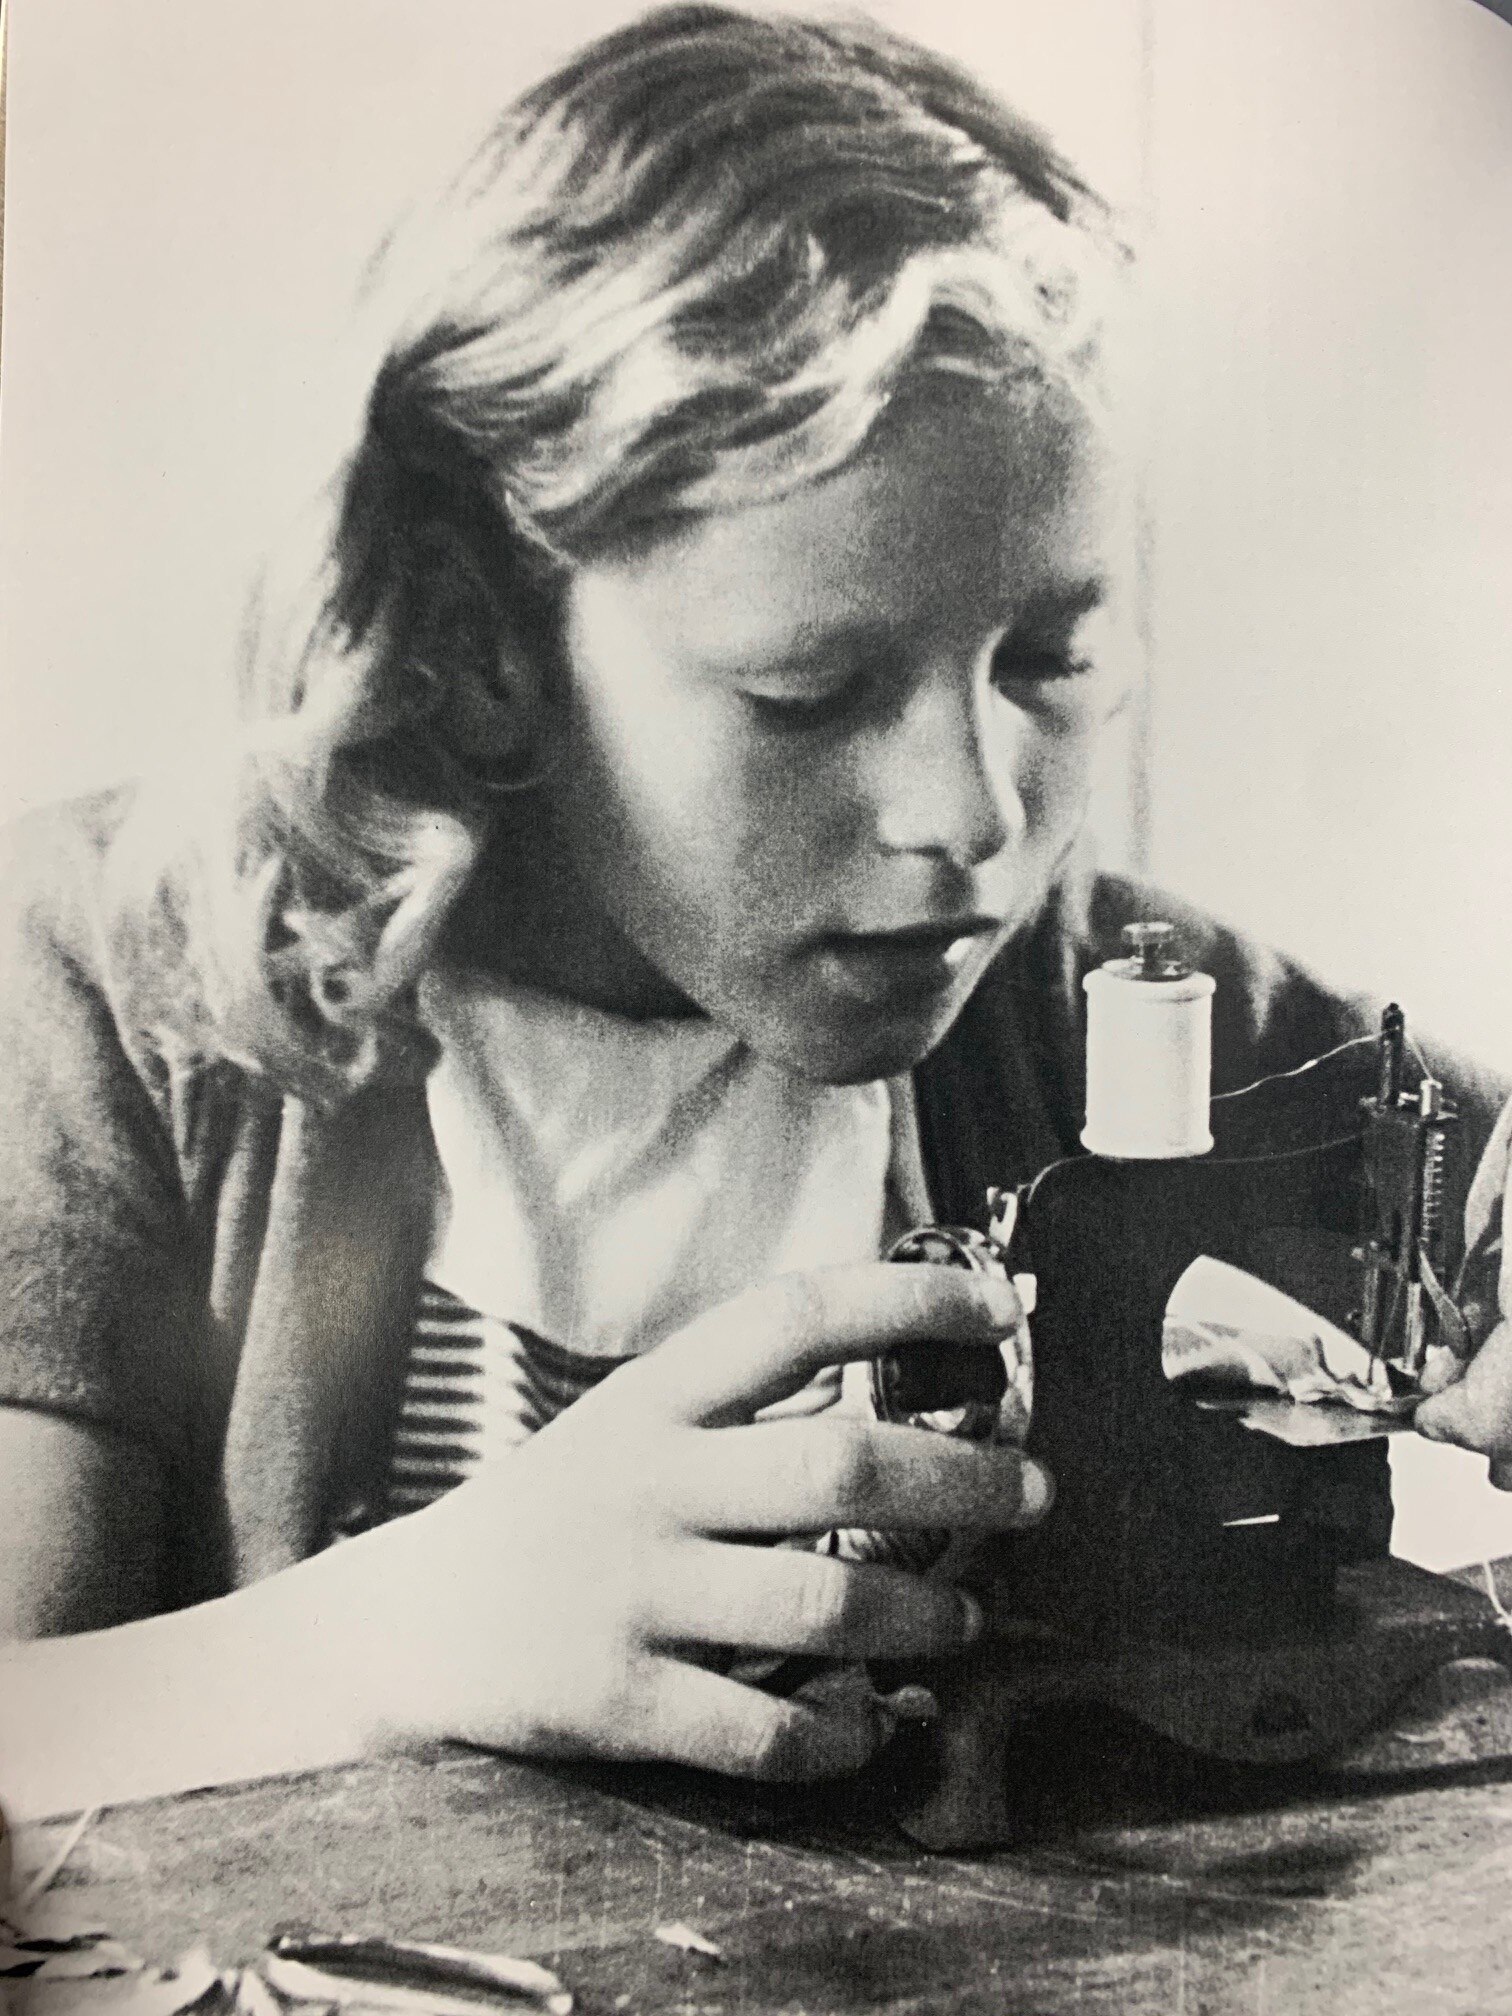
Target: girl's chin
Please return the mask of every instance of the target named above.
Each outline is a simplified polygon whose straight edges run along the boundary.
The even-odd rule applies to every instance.
[[[900,1076],[916,1067],[945,1038],[969,995],[969,988],[915,1007],[909,1013],[868,1010],[849,1004],[828,1007],[825,1013],[778,1031],[765,1031],[752,1044],[771,1060],[798,1075],[817,1082],[840,1085],[863,1083]]]

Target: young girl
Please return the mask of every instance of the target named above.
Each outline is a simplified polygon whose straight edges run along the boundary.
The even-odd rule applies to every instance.
[[[1010,1528],[1042,1514],[1052,1482],[1020,1453],[878,1424],[839,1400],[844,1366],[913,1339],[994,1345],[1021,1320],[1011,1286],[941,1268],[885,1268],[876,1257],[909,1221],[977,1216],[983,1192],[1073,1150],[1080,1121],[1079,976],[1149,899],[1086,872],[1077,846],[1096,738],[1121,698],[1100,320],[1119,252],[1103,207],[1041,135],[933,55],[888,33],[692,6],[663,10],[594,45],[510,110],[436,213],[390,255],[387,346],[301,569],[267,589],[246,663],[246,735],[229,774],[211,762],[193,827],[146,795],[111,794],[23,828],[6,874],[0,1435],[4,1607],[15,1648],[0,1680],[0,1795],[18,1814],[351,1757],[385,1737],[456,1736],[534,1753],[657,1756],[758,1775],[821,1775],[858,1767],[893,1726],[867,1691],[781,1700],[729,1672],[731,1651],[855,1660],[950,1655],[981,1628],[969,1598],[900,1567],[770,1540],[854,1528]],[[1216,1069],[1233,1084],[1330,1048],[1363,1024],[1293,970],[1185,917],[1192,948],[1219,980]]]

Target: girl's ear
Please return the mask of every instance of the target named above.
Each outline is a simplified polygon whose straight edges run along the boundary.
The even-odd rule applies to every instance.
[[[543,689],[549,679],[553,647],[541,586],[514,563],[503,527],[492,528],[497,563],[491,575],[470,536],[455,528],[435,524],[427,529],[405,635],[395,640],[431,735],[464,778],[483,793],[511,792],[533,781],[537,766],[537,742],[543,723]]]
[[[490,468],[449,410],[426,398],[403,359],[390,359],[375,382],[361,439],[345,470],[331,545],[330,612],[353,653],[366,661],[369,688],[384,695],[399,730],[428,753],[431,778],[458,805],[530,782],[543,685],[551,663],[556,571],[514,526],[495,488]]]

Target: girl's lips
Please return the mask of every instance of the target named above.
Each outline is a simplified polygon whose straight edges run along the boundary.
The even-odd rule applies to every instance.
[[[904,1005],[942,996],[955,988],[964,969],[999,928],[999,921],[971,918],[940,925],[910,926],[887,932],[829,933],[814,946],[820,968],[835,991],[870,1005]]]
[[[970,915],[958,918],[924,922],[872,931],[838,931],[828,935],[823,942],[828,945],[893,948],[904,949],[945,947],[969,939],[985,936],[1000,930],[1002,920],[990,916]]]

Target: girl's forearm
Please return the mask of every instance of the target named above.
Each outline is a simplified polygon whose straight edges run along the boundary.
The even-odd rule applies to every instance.
[[[151,1619],[76,1636],[46,1638],[0,1647],[0,1803],[12,1823],[217,1784],[351,1761],[372,1746],[383,1721],[374,1692],[379,1662],[368,1653],[371,1612],[362,1544],[354,1542],[224,1598]]]

